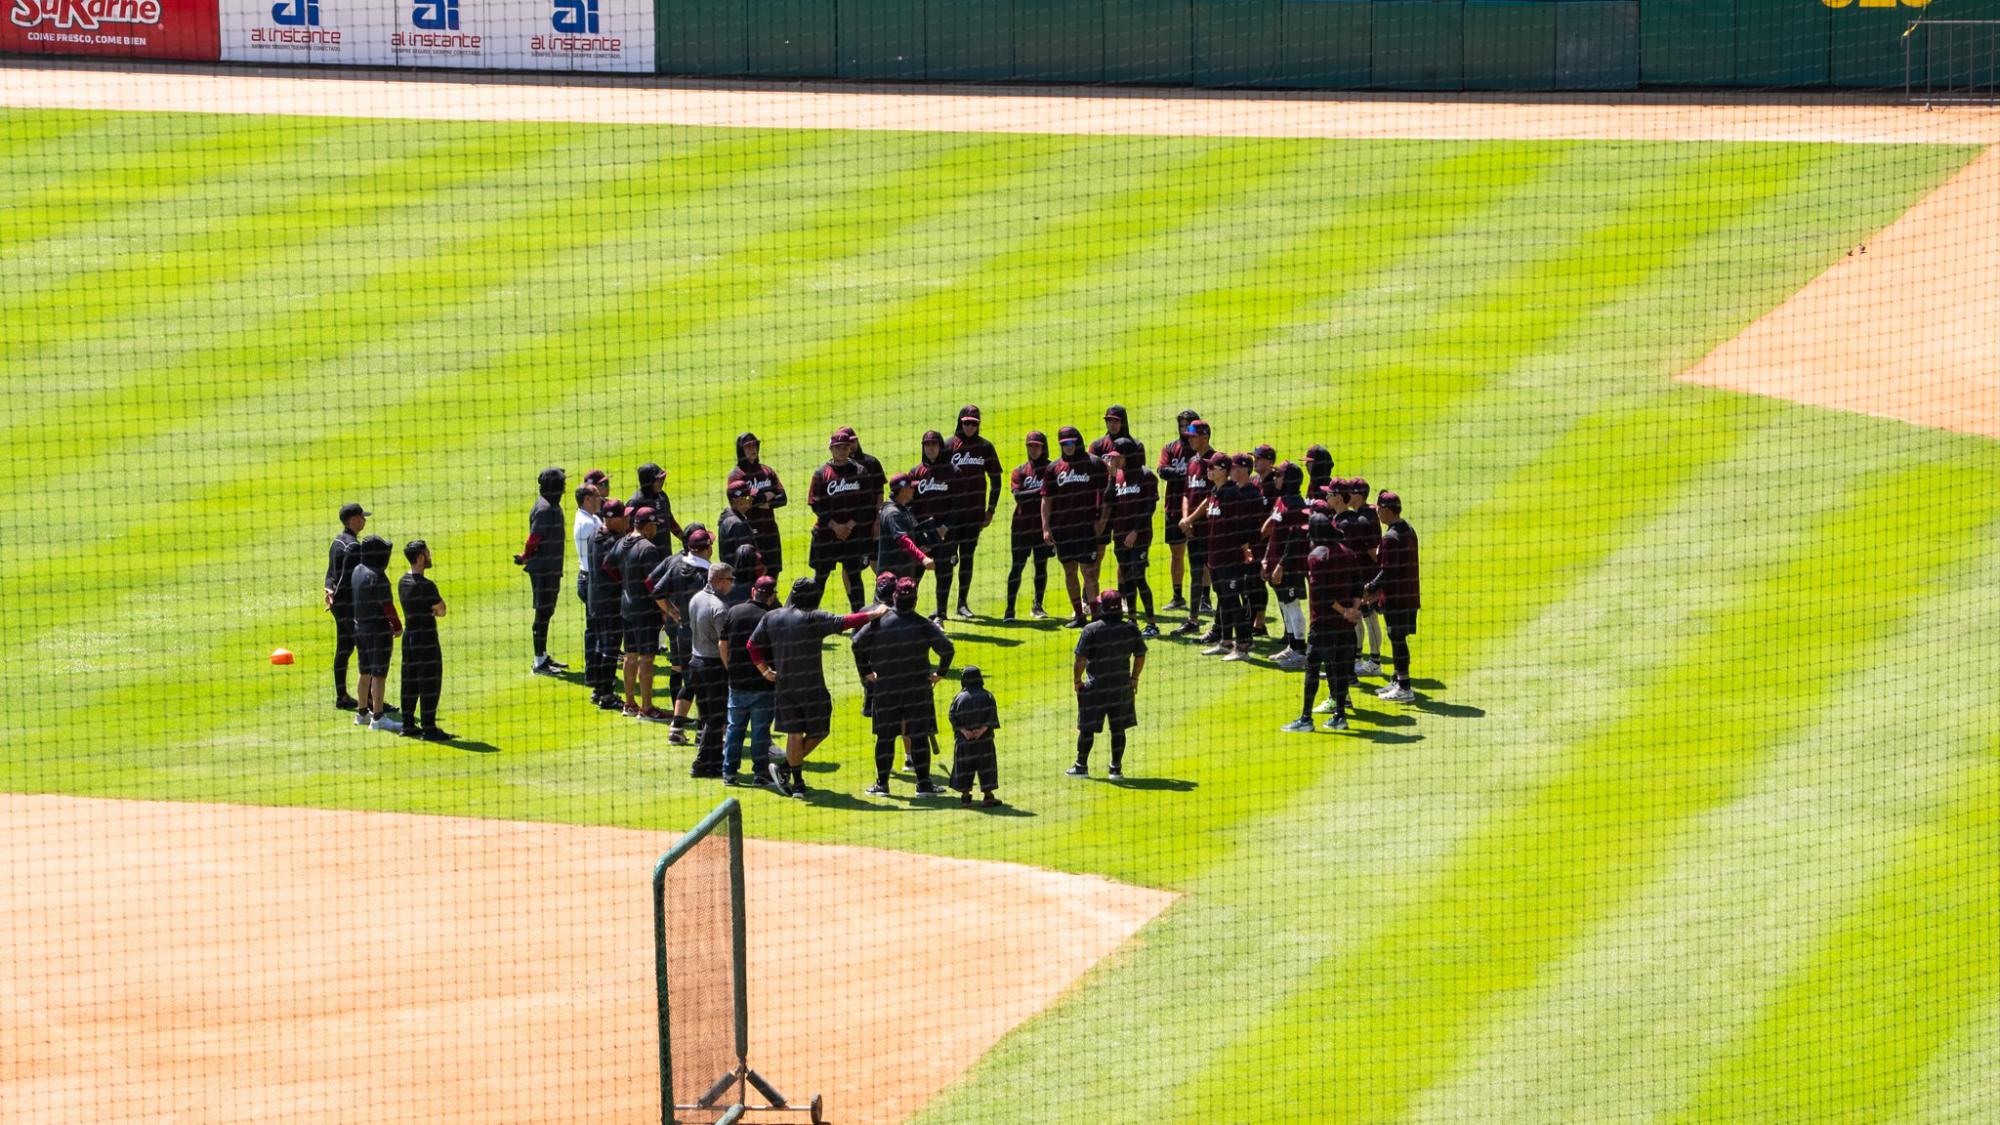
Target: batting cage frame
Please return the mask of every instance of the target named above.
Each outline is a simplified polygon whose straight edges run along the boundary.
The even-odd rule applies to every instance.
[[[738,800],[728,797],[678,840],[657,860],[652,877],[653,932],[658,1025],[662,1125],[729,1125],[750,1121],[753,1113],[766,1120],[792,1120],[791,1115],[802,1115],[814,1125],[823,1123],[821,1098],[816,1093],[806,1106],[793,1106],[773,1085],[748,1065],[749,1045],[747,975],[747,930],[742,810]],[[728,872],[731,1008],[734,1064],[716,1075],[692,1102],[677,1101],[674,1083],[674,1048],[670,1020],[668,871],[725,825],[728,856]],[[753,1088],[767,1103],[751,1104],[747,1098]]]

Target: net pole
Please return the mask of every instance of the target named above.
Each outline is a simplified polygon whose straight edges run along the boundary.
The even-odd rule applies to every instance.
[[[747,962],[747,914],[745,890],[745,868],[743,852],[742,818],[736,802],[732,798],[729,804],[728,831],[729,835],[733,958],[734,1018],[735,1043],[740,1069],[747,1068],[748,1039]]]
[[[666,872],[675,853],[670,851],[656,863],[652,881],[653,926],[655,941],[655,968],[660,1080],[661,1125],[674,1125],[674,1099],[671,1073],[668,1000],[665,904],[664,900]]]

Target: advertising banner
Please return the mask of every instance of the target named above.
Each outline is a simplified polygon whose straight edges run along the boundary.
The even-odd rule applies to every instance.
[[[9,11],[0,24],[0,51],[174,59],[211,60],[218,58],[217,0],[0,0]]]
[[[654,10],[651,0],[221,0],[221,57],[233,60],[367,66],[409,66],[566,71],[649,72],[655,67]]]

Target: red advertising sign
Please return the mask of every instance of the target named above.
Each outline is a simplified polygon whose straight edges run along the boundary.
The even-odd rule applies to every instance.
[[[0,21],[0,51],[204,60],[219,58],[219,20],[217,0],[0,0],[8,12]]]

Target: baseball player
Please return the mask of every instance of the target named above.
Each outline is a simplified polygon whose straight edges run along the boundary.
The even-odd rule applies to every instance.
[[[1128,415],[1125,407],[1115,404],[1107,408],[1103,418],[1107,432],[1091,442],[1088,452],[1102,460],[1120,439],[1130,439],[1137,447],[1137,459],[1143,463],[1145,456],[1145,446],[1131,435]]]
[[[861,467],[865,511],[860,529],[866,541],[872,543],[877,537],[877,515],[884,500],[888,477],[880,460],[864,451],[856,434],[853,438],[853,458]],[[854,435],[853,427],[848,427],[849,435]]]
[[[1048,545],[1043,531],[1041,510],[1046,478],[1051,462],[1047,454],[1046,436],[1040,431],[1029,431],[1025,440],[1027,460],[1011,471],[1009,485],[1015,504],[1010,530],[1011,565],[1008,577],[1004,621],[1014,621],[1018,594],[1025,565],[1032,556],[1034,563],[1034,596],[1030,614],[1038,620],[1048,617],[1043,607],[1047,577],[1047,562],[1054,549]]]
[[[1403,504],[1398,493],[1384,490],[1375,504],[1388,524],[1381,532],[1377,571],[1367,584],[1367,591],[1376,596],[1387,627],[1395,668],[1393,681],[1377,693],[1379,698],[1393,702],[1411,702],[1417,699],[1411,687],[1409,637],[1417,633],[1417,616],[1420,606],[1419,543],[1414,529],[1403,517]]]
[[[908,474],[898,474],[889,483],[889,499],[880,505],[877,520],[878,534],[875,566],[879,575],[893,574],[899,578],[908,578],[915,584],[923,572],[933,569],[935,562],[923,549],[918,540],[919,526],[910,506],[916,495],[917,480]]]
[[[603,525],[602,512],[604,493],[588,479],[574,490],[577,508],[572,527],[572,544],[575,549],[575,579],[577,596],[583,604],[585,616],[583,649],[586,681],[590,680],[594,653],[599,646],[594,623],[589,613],[588,590],[590,561],[589,556],[590,544]],[[589,476],[602,477],[602,470],[592,470]]]
[[[1330,487],[1333,461],[1330,452],[1323,446],[1316,444],[1308,447],[1305,453],[1306,482],[1303,494],[1307,501],[1331,502],[1334,498]]]
[[[1058,431],[1058,444],[1062,457],[1051,465],[1045,479],[1042,507],[1043,536],[1064,568],[1065,581],[1073,612],[1065,627],[1081,629],[1086,622],[1086,608],[1095,598],[1097,591],[1099,545],[1104,526],[1102,505],[1106,477],[1103,462],[1088,453],[1080,433],[1075,427],[1065,426]]]
[[[899,578],[894,588],[894,610],[865,625],[854,637],[854,656],[864,681],[873,687],[871,722],[876,738],[875,752],[876,780],[865,792],[872,796],[890,797],[889,778],[897,737],[902,739],[915,776],[917,796],[933,796],[938,793],[930,778],[932,752],[937,729],[932,686],[944,678],[954,655],[954,645],[935,621],[920,616],[917,584],[909,578]],[[933,669],[930,659],[934,652],[939,661]]]
[[[625,691],[624,715],[657,722],[667,721],[667,714],[654,707],[653,694],[656,656],[664,617],[646,581],[666,555],[657,541],[660,521],[651,508],[641,507],[631,514],[633,530],[618,547],[612,559],[621,582],[620,614],[624,630],[623,682]]]
[[[992,522],[1002,491],[1002,471],[999,454],[991,442],[980,435],[980,407],[969,404],[961,408],[954,433],[946,444],[946,455],[950,470],[950,514],[941,551],[950,557],[947,568],[957,573],[957,617],[970,620],[973,615],[967,603],[972,578],[974,556],[981,533]],[[940,571],[940,596],[944,588],[944,579]]]
[[[725,488],[727,505],[719,516],[715,532],[716,558],[734,565],[739,547],[746,545],[756,546],[756,531],[750,516],[754,502],[753,494],[746,482],[732,480]]]
[[[421,538],[407,542],[403,552],[410,568],[398,582],[398,597],[406,623],[402,641],[400,680],[404,721],[400,735],[437,742],[448,741],[454,737],[437,725],[437,714],[442,677],[442,654],[436,621],[446,615],[446,604],[428,572],[434,564],[427,544]]]
[[[394,590],[386,575],[393,545],[383,538],[371,534],[357,544],[358,561],[349,584],[359,669],[359,697],[355,725],[390,732],[399,730],[398,722],[384,713],[386,680],[394,639],[404,631],[394,603]]]
[[[1349,704],[1349,686],[1355,682],[1352,659],[1357,646],[1353,626],[1360,618],[1360,600],[1368,564],[1345,544],[1335,520],[1325,514],[1312,515],[1306,532],[1311,546],[1306,563],[1311,625],[1306,650],[1303,703],[1299,717],[1282,728],[1286,732],[1309,733],[1313,730],[1311,715],[1322,672],[1329,681],[1329,702],[1335,715],[1326,723],[1326,730],[1347,730],[1346,714]]]
[[[1105,590],[1097,599],[1098,618],[1084,627],[1075,646],[1072,679],[1078,706],[1078,738],[1075,763],[1065,772],[1070,777],[1088,777],[1088,760],[1097,730],[1109,727],[1112,758],[1108,776],[1115,780],[1123,778],[1122,762],[1126,746],[1126,731],[1136,725],[1136,693],[1146,657],[1146,643],[1139,630],[1123,618],[1123,600],[1117,590]]]
[[[1336,522],[1341,527],[1344,541],[1359,555],[1373,561],[1380,538],[1380,524],[1376,511],[1365,502],[1370,488],[1366,479],[1358,478],[1341,478],[1334,485],[1340,506],[1335,515]],[[1357,645],[1364,629],[1367,635],[1366,648],[1357,647],[1356,676],[1380,675],[1381,628],[1377,610],[1372,599],[1365,599],[1362,608],[1362,621],[1357,627]]]
[[[530,512],[528,533],[522,552],[514,557],[515,564],[522,566],[530,581],[534,614],[533,633],[534,662],[532,670],[535,674],[553,676],[567,669],[567,665],[551,658],[546,651],[549,625],[555,610],[563,565],[565,528],[560,503],[567,477],[560,467],[542,469],[538,477],[539,494]]]
[[[1279,483],[1276,476],[1276,452],[1270,444],[1260,444],[1252,450],[1251,484],[1257,491],[1263,508],[1252,534],[1253,566],[1255,570],[1249,581],[1247,596],[1254,636],[1269,636],[1268,621],[1269,587],[1264,577],[1266,557],[1269,542],[1265,522],[1275,504],[1279,491]]]
[[[1177,417],[1176,438],[1161,449],[1156,472],[1163,487],[1162,499],[1164,539],[1169,548],[1172,596],[1165,609],[1169,612],[1187,609],[1187,603],[1183,596],[1184,583],[1186,534],[1179,524],[1185,512],[1183,504],[1192,448],[1185,435],[1189,426],[1200,418],[1196,411],[1182,410]]]
[[[932,429],[923,433],[920,442],[920,462],[906,474],[916,489],[908,508],[918,532],[911,537],[932,557],[937,580],[936,610],[931,619],[940,625],[944,623],[952,579],[951,567],[957,553],[949,543],[948,530],[953,504],[950,494],[952,471],[946,457],[944,437]]]
[[[352,574],[359,561],[358,536],[365,527],[369,513],[359,504],[350,502],[342,506],[338,515],[343,529],[331,540],[324,583],[324,607],[336,626],[336,649],[333,664],[333,678],[336,690],[335,708],[342,710],[357,710],[358,702],[346,689],[348,665],[356,644],[351,593]]]
[[[793,584],[788,606],[767,612],[755,627],[745,648],[760,675],[775,685],[775,729],[788,735],[785,757],[768,765],[772,787],[797,799],[806,799],[802,765],[807,756],[829,733],[833,705],[824,680],[821,640],[838,632],[857,629],[887,611],[887,607],[840,617],[819,609],[820,586],[803,577]]]
[[[876,545],[873,530],[875,515],[871,502],[868,469],[853,457],[857,442],[852,430],[843,426],[829,437],[829,459],[811,476],[807,501],[816,518],[812,533],[809,563],[814,572],[814,583],[822,587],[835,568],[841,569],[852,611],[860,611],[864,598],[861,571]]]
[[[670,688],[673,704],[669,744],[684,745],[690,741],[687,731],[693,700],[692,684],[689,675],[692,656],[692,627],[689,606],[691,599],[707,584],[709,568],[712,564],[713,538],[706,528],[698,524],[687,525],[683,551],[662,560],[648,576],[648,589],[668,621]]]
[[[761,462],[761,443],[753,432],[745,432],[736,439],[737,461],[728,478],[727,487],[745,487],[752,500],[747,517],[754,531],[754,541],[764,573],[775,581],[782,570],[782,542],[775,511],[788,505],[788,496],[777,473]],[[718,556],[727,562],[735,558],[734,544],[727,544]],[[738,570],[738,584],[748,585],[752,580]]]
[[[1306,474],[1296,465],[1285,461],[1270,476],[1277,484],[1277,492],[1260,533],[1266,544],[1262,574],[1277,599],[1283,628],[1283,648],[1272,660],[1279,668],[1298,671],[1306,664],[1307,612],[1305,604],[1306,563],[1310,547],[1305,502],[1302,491]]]
[[[1193,591],[1188,620],[1176,633],[1186,635],[1200,632],[1199,618],[1207,602],[1208,588],[1214,577],[1210,569],[1212,520],[1217,509],[1213,502],[1219,489],[1228,483],[1231,464],[1229,455],[1218,450],[1190,456],[1188,480],[1184,495],[1185,514],[1179,524],[1187,535],[1189,561],[1193,580]],[[1222,640],[1219,598],[1216,624],[1198,638],[1200,643],[1213,647]]]
[[[1148,553],[1152,537],[1152,519],[1159,502],[1158,479],[1146,468],[1144,450],[1135,439],[1123,436],[1114,442],[1103,458],[1107,469],[1107,528],[1117,569],[1117,588],[1131,599],[1134,609],[1143,604],[1147,623],[1141,634],[1150,638],[1159,636],[1148,575]]]
[[[586,587],[586,612],[591,621],[590,632],[596,646],[586,651],[586,682],[592,690],[592,704],[604,710],[620,710],[616,678],[622,656],[624,633],[621,611],[622,582],[614,552],[630,531],[630,518],[621,500],[605,500],[599,514],[603,523],[586,548],[588,579]]]
[[[666,473],[658,464],[649,462],[638,468],[639,491],[626,501],[627,510],[635,512],[641,508],[652,509],[658,523],[658,529],[670,537],[659,542],[663,549],[670,549],[674,540],[685,540],[684,530],[672,513],[671,502],[665,490]]]
[[[961,804],[972,805],[972,789],[975,783],[983,790],[982,807],[991,808],[1003,805],[997,796],[997,757],[993,733],[1001,725],[994,698],[985,687],[981,668],[970,664],[962,670],[959,691],[949,705],[948,720],[955,734],[950,787],[960,792]]]

